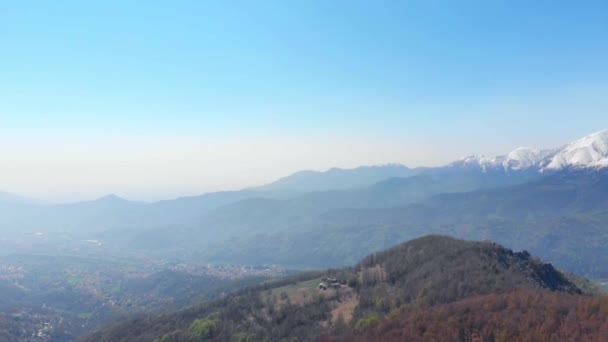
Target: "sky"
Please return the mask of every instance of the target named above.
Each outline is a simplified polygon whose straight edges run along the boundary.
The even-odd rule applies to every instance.
[[[152,200],[260,185],[299,170],[392,163],[419,166],[441,165],[469,154],[501,155],[519,146],[555,147],[608,127],[608,1],[432,1],[284,1],[0,1],[0,190],[52,201],[77,201],[114,193],[131,199]]]

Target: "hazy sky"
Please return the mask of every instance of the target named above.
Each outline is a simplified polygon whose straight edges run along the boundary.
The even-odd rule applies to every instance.
[[[112,192],[132,199],[157,199],[260,184],[298,170],[398,162],[411,166],[443,164],[466,154],[503,154],[520,145],[543,147],[560,145],[608,126],[608,1],[352,1],[104,1],[0,1],[0,190],[58,201],[85,199]]]

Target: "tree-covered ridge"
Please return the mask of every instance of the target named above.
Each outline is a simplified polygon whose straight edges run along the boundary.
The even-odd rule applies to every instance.
[[[443,288],[455,283],[476,283],[476,290],[483,291],[496,291],[498,286],[507,289],[529,287],[543,288],[571,293],[580,293],[579,289],[567,279],[565,275],[555,270],[552,265],[543,263],[537,258],[533,258],[527,251],[519,252],[514,252],[493,242],[470,242],[444,236],[432,235],[407,242],[382,252],[372,254],[364,258],[357,266],[362,269],[381,266],[385,273],[389,282],[402,288],[411,288],[414,280],[422,280],[426,283],[434,283]],[[463,291],[460,296],[469,294]],[[453,298],[444,298],[443,302]]]
[[[397,246],[388,250],[367,256],[357,266],[360,275],[359,294],[359,303],[355,317],[361,320],[371,314],[388,315],[391,311],[409,307],[423,307],[446,303],[472,296],[494,293],[500,293],[520,289],[545,289],[575,294],[580,294],[581,290],[552,266],[532,257],[526,252],[516,252],[491,242],[470,242],[443,236],[426,236]]]

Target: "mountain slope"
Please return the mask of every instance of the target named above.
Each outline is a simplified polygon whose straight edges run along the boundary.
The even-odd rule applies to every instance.
[[[62,232],[90,238],[100,234],[129,238],[132,234],[142,230],[152,229],[160,227],[182,225],[194,225],[210,211],[230,203],[253,197],[267,197],[274,198],[274,194],[242,190],[244,191],[218,192],[151,203],[137,202],[126,200],[114,195],[105,196],[96,200],[64,204],[44,205],[37,205],[26,203],[0,203],[6,210],[0,218],[0,233],[22,234],[42,231],[46,233]],[[113,234],[118,230],[122,234]]]
[[[528,170],[537,171],[549,162],[558,149],[550,149],[542,150],[526,147],[519,147],[506,155],[493,157],[473,155],[462,158],[447,165],[447,167],[459,167],[478,168],[485,172],[492,170],[517,171]]]
[[[14,194],[0,191],[0,204],[43,204],[43,201],[41,201],[16,195]]]
[[[506,155],[493,157],[479,156],[468,156],[449,164],[448,167],[461,167],[478,168],[484,171],[491,170],[502,169],[506,171],[514,171],[529,170],[537,172],[548,172],[569,169],[582,169],[586,168],[597,169],[608,167],[608,128],[594,133],[577,140],[563,147],[550,149],[538,150],[533,148],[523,147],[518,148]]]
[[[483,172],[473,169],[465,169],[451,170],[438,169],[434,171],[405,178],[391,178],[363,188],[347,190],[339,190],[309,193],[287,199],[261,198],[250,198],[223,206],[211,211],[199,221],[198,227],[186,227],[180,228],[170,227],[153,230],[147,230],[133,237],[131,246],[147,250],[168,251],[177,246],[181,250],[193,250],[203,254],[196,256],[207,260],[237,262],[259,260],[261,264],[274,261],[260,259],[266,252],[256,252],[248,255],[255,246],[267,246],[266,238],[272,234],[281,234],[267,240],[284,242],[272,248],[275,252],[284,246],[289,250],[291,243],[283,238],[307,231],[311,225],[326,228],[325,224],[318,225],[320,216],[338,209],[358,209],[399,207],[426,200],[437,194],[476,190],[523,183],[531,179],[537,179],[540,174],[527,172],[506,172],[502,170]],[[332,265],[328,263],[303,263],[312,259],[302,256],[298,261],[291,257],[282,260],[294,261],[290,265],[323,267]],[[363,254],[354,255],[337,262],[342,265],[354,262],[364,254],[387,246],[380,245],[372,249],[363,249]],[[231,257],[229,261],[221,259],[227,254]],[[241,240],[247,246],[237,247]],[[223,256],[221,251],[226,251]]]
[[[280,179],[269,184],[254,188],[254,190],[261,191],[300,192],[310,192],[351,189],[368,186],[388,178],[399,177],[408,177],[419,173],[420,169],[409,169],[408,167],[398,164],[388,164],[390,165],[370,166],[364,166],[352,169],[333,168],[323,172],[317,171],[301,171]]]
[[[604,266],[608,261],[608,236],[605,231],[608,224],[608,171],[579,170],[559,172],[537,181],[522,185],[463,193],[441,194],[422,202],[401,207],[373,209],[340,209],[332,210],[290,229],[262,231],[249,235],[234,236],[231,240],[217,243],[204,249],[205,256],[213,260],[226,262],[281,263],[295,266],[322,267],[352,263],[367,253],[391,247],[397,243],[432,233],[444,234],[467,239],[489,239],[533,252],[544,258],[558,263],[567,270],[599,278],[608,277]]]
[[[336,327],[342,314],[348,314],[349,321],[341,324],[353,324],[372,315],[382,316],[403,305],[413,305],[422,308],[435,304],[447,303],[472,295],[511,291],[517,289],[548,289],[568,293],[580,293],[579,289],[551,266],[532,259],[527,253],[516,253],[490,242],[468,242],[440,236],[430,236],[403,244],[388,251],[368,256],[354,268],[308,273],[276,282],[263,284],[206,304],[173,314],[142,317],[118,323],[82,338],[81,341],[151,341],[163,338],[168,341],[212,340],[226,341],[240,337],[251,340],[294,341],[312,340]],[[339,289],[320,290],[317,285],[323,276],[337,278],[342,284]]]
[[[456,302],[429,308],[401,312],[391,318],[374,326],[369,326],[357,331],[350,331],[334,338],[321,338],[321,342],[357,341],[524,341],[599,341],[608,336],[608,297],[573,296],[557,292],[537,291],[526,290],[507,293],[472,297]]]
[[[576,168],[601,168],[608,167],[608,129],[606,129],[582,138],[568,145],[554,155],[544,170],[558,170],[571,167]]]

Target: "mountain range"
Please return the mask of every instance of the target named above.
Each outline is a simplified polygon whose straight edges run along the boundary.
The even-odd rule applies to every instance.
[[[473,166],[481,168],[485,170],[500,168],[511,171],[520,170],[532,170],[541,172],[556,171],[567,169],[583,169],[587,168],[598,169],[608,167],[608,129],[599,131],[577,140],[565,146],[557,148],[540,150],[527,147],[519,147],[506,155],[489,158],[484,156],[469,156],[449,164],[455,166]]]
[[[0,198],[0,237],[18,238],[43,232],[48,240],[61,235],[63,239],[101,241],[103,248],[130,249],[167,258],[184,258],[203,261],[263,264],[278,263],[295,267],[325,267],[352,263],[367,253],[387,248],[404,241],[431,233],[439,233],[467,239],[490,239],[518,248],[527,249],[550,261],[558,263],[568,271],[578,271],[593,277],[608,277],[608,273],[603,266],[608,260],[606,227],[608,223],[607,197],[608,169],[608,130],[603,130],[558,148],[543,150],[519,148],[504,156],[491,157],[475,156],[463,158],[442,167],[410,168],[400,165],[391,165],[345,169],[332,169],[325,172],[303,171],[264,186],[237,191],[221,192],[150,203],[128,201],[112,195],[93,201],[59,205],[41,204],[6,195]]]

